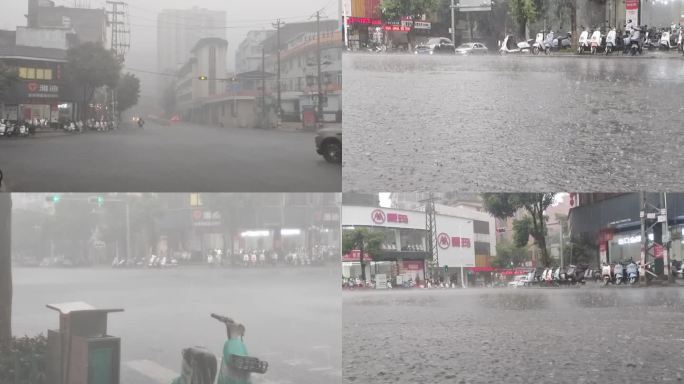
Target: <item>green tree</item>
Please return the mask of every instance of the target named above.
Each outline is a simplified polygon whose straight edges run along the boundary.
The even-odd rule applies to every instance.
[[[517,34],[519,38],[525,37],[527,25],[535,20],[538,14],[534,0],[508,0],[510,12],[516,22],[518,29]]]
[[[438,4],[438,0],[383,0],[379,5],[383,20],[399,20],[403,17],[411,17],[414,19],[419,19],[424,15],[436,12]],[[413,34],[410,30],[407,37],[410,45],[413,46]]]
[[[15,83],[15,82],[19,80],[17,69],[9,67],[2,63],[0,63],[0,94]]]
[[[342,245],[344,254],[348,253],[353,250],[360,250],[361,279],[366,282],[365,267],[364,254],[367,254],[372,257],[376,257],[379,253],[384,239],[383,233],[371,231],[366,228],[356,228],[352,230],[345,230],[343,233]]]
[[[81,110],[81,119],[85,120],[87,117],[86,110],[91,100],[96,89],[103,86],[107,86],[111,88],[116,87],[119,80],[122,66],[121,62],[116,58],[112,52],[104,48],[103,44],[91,42],[87,42],[72,48],[67,51],[67,58],[68,62],[65,68],[65,77],[76,87],[82,88],[83,96],[82,100],[83,104]]]
[[[484,193],[482,195],[485,210],[495,217],[503,219],[512,217],[521,209],[526,211],[528,218],[514,221],[514,226],[516,245],[520,245],[523,239],[527,239],[531,236],[541,251],[541,259],[543,266],[550,266],[550,260],[549,254],[546,244],[546,222],[547,218],[543,212],[554,202],[555,193]],[[528,236],[524,236],[526,231]]]
[[[121,113],[138,104],[140,93],[140,80],[134,74],[126,73],[121,78],[118,83],[116,90],[117,94],[117,110],[120,119]]]
[[[12,281],[11,258],[11,230],[12,202],[10,193],[0,193],[0,345],[10,341],[12,336],[11,325],[12,299]]]
[[[493,266],[497,268],[507,268],[520,266],[530,258],[527,249],[524,247],[520,247],[509,241],[503,240],[498,242],[497,241],[496,250],[497,254],[492,263]]]

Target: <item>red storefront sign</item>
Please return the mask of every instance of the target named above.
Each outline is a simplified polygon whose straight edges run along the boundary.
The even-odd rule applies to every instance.
[[[347,262],[360,262],[360,258],[361,252],[358,250],[353,250],[348,253],[343,255],[342,257],[342,261]],[[364,252],[364,262],[367,261],[372,261],[372,257],[368,254]]]
[[[402,263],[403,268],[406,270],[414,271],[423,270],[423,261],[413,260],[404,260]]]
[[[371,212],[371,217],[372,221],[376,224],[382,224],[386,221],[392,223],[403,223],[408,224],[408,216],[404,214],[394,213],[389,213],[385,214],[384,210],[376,209]]]
[[[625,9],[628,10],[635,10],[639,9],[639,0],[625,0]]]
[[[378,19],[374,19],[365,17],[348,17],[347,20],[347,24],[349,25],[354,24],[373,25],[378,26],[382,25],[382,20]]]
[[[468,238],[453,236],[455,237],[451,237],[445,233],[441,233],[437,236],[437,240],[438,246],[442,249],[448,249],[450,246],[456,248],[471,248],[471,240]]]
[[[408,32],[412,29],[411,28],[406,26],[396,25],[384,25],[383,24],[382,29],[386,31],[391,31]]]

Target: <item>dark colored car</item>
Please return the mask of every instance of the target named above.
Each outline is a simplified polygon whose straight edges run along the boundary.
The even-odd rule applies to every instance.
[[[427,54],[431,55],[436,54],[455,54],[455,47],[452,41],[447,38],[439,37],[437,38],[431,38],[426,42],[420,44],[415,47],[414,54]]]
[[[487,55],[488,51],[487,47],[483,43],[475,42],[466,43],[462,44],[455,50],[456,54],[467,55]]]
[[[315,138],[316,148],[317,153],[323,156],[329,163],[341,163],[342,157],[342,130],[341,126],[336,126],[334,127],[324,128],[320,130]]]

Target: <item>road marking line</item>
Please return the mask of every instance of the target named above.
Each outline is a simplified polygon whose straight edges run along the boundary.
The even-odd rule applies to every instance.
[[[125,363],[125,365],[141,374],[158,382],[161,384],[167,384],[171,382],[179,376],[179,374],[172,370],[166,368],[150,360],[139,360],[135,361],[130,361]]]

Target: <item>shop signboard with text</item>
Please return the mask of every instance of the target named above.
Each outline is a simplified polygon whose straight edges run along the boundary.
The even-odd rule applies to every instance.
[[[457,217],[438,215],[436,218],[437,238],[438,254],[440,265],[458,266],[471,267],[475,267],[474,233],[472,221]]]
[[[632,20],[634,24],[638,23],[639,17],[639,0],[625,0],[626,19],[624,20]]]
[[[471,267],[475,266],[474,233],[472,220],[452,216],[436,215],[437,239],[440,265],[460,266]],[[342,226],[347,227],[363,226],[370,227],[404,228],[425,230],[426,216],[424,212],[371,207],[351,206],[342,206]]]

